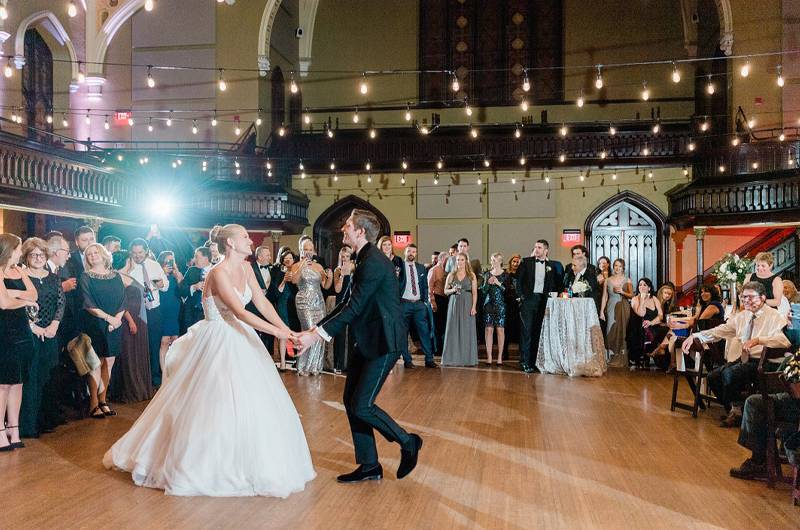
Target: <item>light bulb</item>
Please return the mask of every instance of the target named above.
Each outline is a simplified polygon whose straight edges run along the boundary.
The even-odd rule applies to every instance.
[[[11,65],[11,61],[9,58],[8,62],[4,68],[4,74],[6,78],[9,78],[13,76],[13,69]]]
[[[726,169],[724,165],[720,165],[718,169],[720,173],[724,173]]]
[[[46,121],[48,124],[52,124],[53,122],[53,117],[51,114],[47,114],[46,117]]]
[[[148,122],[148,132],[153,132],[154,128],[152,124],[152,118],[150,118]]]
[[[78,11],[77,12],[77,7],[74,1],[75,0],[70,0],[68,4],[68,8],[67,10],[68,16],[72,18],[76,16]]]
[[[644,81],[642,85],[641,98],[644,101],[648,101],[650,97],[650,91],[649,89],[646,81]]]
[[[511,178],[511,183],[514,184],[516,184],[516,178],[514,177]]]
[[[602,150],[600,154],[600,158],[602,159],[606,159],[607,158],[607,154],[606,150]]]
[[[401,185],[405,185],[406,182],[405,175],[402,175],[400,181]]]
[[[147,85],[150,89],[155,87],[155,81],[153,77],[152,78],[151,68],[152,67],[148,66],[147,79]]]
[[[366,73],[362,74],[362,79],[359,86],[359,90],[362,95],[366,95],[367,94],[369,89],[366,77]]]
[[[692,141],[690,141],[687,146],[688,150],[691,152],[693,152],[696,148],[696,144]]]
[[[617,132],[617,129],[613,125],[609,127],[609,133],[611,136],[615,136]]]
[[[612,175],[612,180],[617,180],[617,174],[615,171]]]
[[[154,0],[146,0],[144,5],[144,9],[149,12],[153,10],[154,6]]]
[[[526,71],[524,75],[522,86],[523,91],[528,92],[530,91],[531,85]]]
[[[260,111],[259,110],[255,124],[257,126],[261,126],[263,122],[262,116]]]
[[[227,84],[224,79],[223,75],[225,70],[221,69],[220,69],[219,73],[218,86],[219,90],[224,92],[227,88]]]
[[[786,141],[785,140],[785,135],[782,131],[778,138],[780,142]]]
[[[489,159],[487,158],[485,158],[483,162],[484,167],[490,167],[491,163]]]
[[[306,178],[306,174],[303,170],[300,175],[301,180]]]
[[[481,177],[478,177],[476,181],[476,184],[480,186],[481,184],[482,186],[482,181]]]
[[[731,141],[731,145],[735,147],[739,145],[740,141],[738,137],[734,137]]]
[[[441,159],[437,161],[436,166],[439,170],[443,169],[444,165],[443,161]]]
[[[675,83],[679,83],[681,80],[681,75],[677,67],[677,64],[673,62],[673,64],[672,81]]]
[[[525,165],[526,164],[526,160],[525,156],[521,156],[519,160],[519,164],[521,165]]]
[[[710,76],[709,74],[706,88],[707,94],[712,96],[715,92],[715,86],[712,80],[711,74]]]
[[[550,183],[550,176],[548,175],[545,176],[545,181],[546,183]]]
[[[192,131],[192,133],[196,135],[198,133],[198,129],[196,120],[193,120]]]
[[[132,127],[134,126],[135,122],[133,116],[132,116],[128,118],[128,125]]]
[[[424,125],[421,125],[419,129],[421,134],[424,135],[428,135],[430,131],[428,127]]]
[[[272,165],[271,161],[267,160],[265,165],[268,170],[270,170],[272,169]],[[239,168],[239,162],[237,161],[235,163],[237,168],[238,166]]]
[[[598,90],[603,88],[604,84],[601,68],[599,65],[597,68],[597,74],[595,82],[595,86]]]
[[[520,105],[521,108],[523,112],[527,112],[529,108],[529,103],[528,105],[527,99],[523,99]]]
[[[293,94],[297,94],[299,90],[299,88],[295,80],[292,78],[290,81],[290,92]]]
[[[336,167],[335,162],[331,162],[329,166],[331,171],[334,171]]]
[[[661,124],[657,123],[653,125],[652,130],[653,134],[658,134],[660,130],[660,125]]]
[[[451,87],[453,92],[458,92],[460,89],[460,85],[458,79],[455,74],[456,73],[453,73],[452,78],[452,82]]]
[[[578,108],[582,108],[583,107],[585,103],[583,94],[582,89],[576,101],[576,104]]]
[[[703,120],[705,121],[701,122],[700,127],[701,132],[707,132],[710,126],[707,120]]]
[[[216,127],[218,123],[218,121],[216,116],[215,114],[213,118],[212,116],[211,125],[212,127]]]
[[[473,112],[470,106],[466,100],[465,98],[465,112],[467,116],[472,116]]]
[[[563,137],[564,137],[567,135],[568,131],[567,127],[564,125],[563,124],[559,130],[560,135]]]
[[[642,151],[642,155],[644,156],[648,156],[650,153],[649,147],[645,146]]]
[[[121,162],[122,160],[123,162],[124,158],[122,154],[118,154],[117,156],[117,160]]]
[[[410,110],[407,110],[404,116],[405,120],[410,122],[412,118],[412,114],[411,114]]]
[[[782,74],[782,67],[783,66],[779,65],[777,66],[777,70],[778,76],[776,82],[778,86],[782,88],[785,84],[785,80]]]
[[[85,73],[83,71],[79,71],[77,79],[78,83],[82,84],[85,83],[86,79]]]
[[[62,115],[62,126],[65,128],[69,126],[69,122],[66,116],[67,115]]]
[[[87,113],[85,117],[85,123],[86,125],[90,125],[91,123],[91,119],[89,114]]]
[[[8,13],[7,9],[5,5],[0,5],[0,19],[5,20],[8,18]]]
[[[740,71],[740,75],[744,78],[748,77],[750,72],[750,63],[749,58],[741,68]]]
[[[433,182],[434,185],[438,185],[439,184],[439,180],[438,175],[434,175]]]
[[[371,167],[371,163],[368,161],[365,165],[365,167],[366,171],[370,171],[372,166]],[[370,178],[369,176],[368,181],[371,181],[371,177]]]
[[[359,117],[358,110],[356,109],[352,118],[353,123],[359,123],[360,118]]]
[[[104,120],[104,128],[105,130],[109,130],[110,128],[110,126],[107,115]]]
[[[521,136],[521,131],[518,126],[515,130],[514,134],[515,138],[520,138]]]
[[[562,152],[559,156],[559,162],[564,163],[566,159],[566,155],[563,153]]]
[[[305,113],[303,117],[304,123],[306,124],[310,124],[311,122],[311,116],[307,113]]]
[[[755,127],[756,123],[756,122],[755,118],[750,118],[747,123],[749,128],[751,129]]]
[[[373,128],[372,127],[369,131],[369,137],[372,139],[376,138],[376,136],[377,134],[375,129]]]
[[[278,135],[281,137],[285,136],[286,132],[286,130],[284,126],[280,126],[278,129]],[[236,132],[237,136],[241,134],[241,131],[237,125]]]
[[[470,132],[470,134],[473,139],[478,137],[478,131],[475,127],[471,127]]]
[[[328,128],[326,132],[326,133],[329,138],[333,138],[334,137],[334,133],[332,129]]]
[[[300,161],[298,168],[302,171],[304,171],[304,165],[302,161]]]
[[[401,166],[403,170],[407,170],[408,168],[408,164],[404,159],[401,164]]]

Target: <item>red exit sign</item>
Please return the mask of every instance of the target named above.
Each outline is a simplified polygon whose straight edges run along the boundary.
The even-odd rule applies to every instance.
[[[579,229],[562,229],[561,246],[566,247],[571,247],[575,245],[582,244],[583,240],[582,231]]]
[[[132,111],[118,111],[114,113],[114,120],[115,124],[122,125],[127,125],[128,121],[132,116]]]
[[[410,232],[395,232],[392,237],[393,247],[398,248],[404,248],[413,242],[413,237]]]

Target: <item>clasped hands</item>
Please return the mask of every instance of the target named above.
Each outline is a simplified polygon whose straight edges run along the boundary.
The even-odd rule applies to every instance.
[[[299,356],[306,352],[310,348],[322,338],[314,329],[298,332],[286,329],[286,338],[295,345],[294,356]]]

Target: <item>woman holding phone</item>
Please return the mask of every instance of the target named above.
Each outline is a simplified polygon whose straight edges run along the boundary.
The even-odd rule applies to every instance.
[[[162,369],[163,371],[165,355],[170,346],[177,338],[180,332],[180,295],[178,291],[180,285],[183,280],[183,276],[176,266],[174,254],[172,251],[162,251],[159,255],[157,260],[169,280],[169,286],[167,291],[161,294],[161,304],[162,326],[159,356]]]
[[[324,298],[321,290],[330,288],[333,277],[332,271],[325,269],[318,263],[312,260],[315,253],[313,241],[307,238],[301,238],[299,246],[300,256],[299,262],[293,265],[291,272],[291,280],[298,288],[295,300],[296,307],[302,330],[307,330],[312,328],[326,315]],[[307,351],[297,358],[297,369],[298,375],[318,375],[322,370],[324,358],[324,343],[319,341]]]

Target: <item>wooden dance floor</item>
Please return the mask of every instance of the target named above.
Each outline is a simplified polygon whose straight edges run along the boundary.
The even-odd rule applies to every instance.
[[[552,375],[526,375],[510,368],[405,370],[398,364],[378,400],[406,429],[421,433],[425,440],[419,467],[402,482],[394,479],[400,450],[382,440],[379,445],[385,480],[354,485],[337,485],[335,475],[354,469],[350,435],[340,401],[344,378],[329,375],[299,379],[292,373],[283,374],[284,380],[300,412],[318,475],[305,491],[283,500],[271,498],[180,498],[134,486],[128,474],[103,470],[101,459],[105,450],[130,426],[144,405],[118,406],[119,416],[105,421],[87,420],[71,423],[11,454],[0,454],[0,528],[338,528],[359,529],[382,528],[570,528],[738,528],[755,529],[798,528],[800,508],[793,508],[786,486],[770,491],[764,484],[731,479],[727,469],[740,463],[748,454],[736,444],[737,431],[717,428],[718,406],[694,419],[687,413],[671,413],[668,408],[672,378],[660,373],[613,371],[601,379],[574,379]]]

